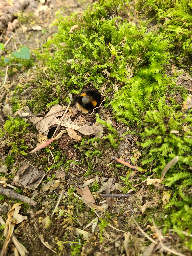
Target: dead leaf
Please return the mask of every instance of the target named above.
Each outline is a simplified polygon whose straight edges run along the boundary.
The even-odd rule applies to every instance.
[[[95,178],[92,178],[92,179],[85,181],[83,185],[81,186],[83,187],[87,186],[94,182],[95,180]]]
[[[156,244],[152,242],[145,250],[143,254],[143,256],[150,256],[152,253],[156,245]]]
[[[88,203],[93,204],[95,204],[95,200],[90,191],[88,186],[86,186],[82,189],[76,188],[79,195],[80,194],[84,200]]]
[[[78,131],[84,135],[88,136],[94,134],[95,133],[93,128],[91,127],[93,126],[84,125],[86,126],[79,127]]]
[[[187,110],[191,108],[192,108],[192,95],[188,95],[187,99],[186,100],[183,104],[183,108],[181,109],[186,110]]]
[[[70,129],[78,130],[80,127],[75,120],[73,123],[72,120],[68,117],[66,117],[63,121],[62,119],[61,126],[63,126]]]
[[[49,129],[54,126],[58,125],[60,122],[58,118],[56,117],[61,117],[63,115],[64,111],[63,107],[60,105],[56,105],[52,107],[51,107],[50,111],[46,114],[44,118],[42,117],[34,117],[30,119],[36,127],[36,128],[40,134],[48,135]]]
[[[147,185],[149,185],[153,184],[154,185],[158,183],[161,183],[161,179],[151,179],[147,178]]]
[[[104,191],[110,191],[108,192],[109,194],[112,188],[113,183],[112,185],[111,183],[113,182],[113,178],[109,178],[106,182],[103,181],[107,179],[105,177],[104,180],[101,180],[101,184],[102,184],[98,192],[99,194]],[[114,186],[115,188],[115,185]]]
[[[39,4],[37,9],[35,10],[34,14],[35,16],[39,16],[40,11],[41,12],[45,12],[48,11],[49,7],[47,5],[43,5]]]
[[[81,122],[74,121],[74,122],[68,117],[66,117],[63,121],[62,119],[61,126],[67,127],[66,128],[75,130],[86,136],[94,135],[96,136],[100,136],[100,138],[103,134],[103,129],[102,125],[101,125],[97,123],[93,124],[92,126],[88,125],[80,125]]]
[[[90,207],[97,210],[102,211],[103,211],[108,208],[108,205],[106,204],[101,205],[103,206],[98,206],[95,204],[95,200],[90,191],[88,187],[89,186],[86,186],[82,189],[76,188],[76,189],[78,193],[79,194],[81,195],[83,200],[85,203],[86,204]]]
[[[109,194],[113,186],[113,178],[109,178],[106,184],[106,189],[105,187],[106,194]],[[114,198],[107,197],[106,200],[106,204],[107,202],[108,206],[112,206],[114,203]]]
[[[113,186],[113,179],[115,178],[109,178],[106,185],[106,189],[104,190],[106,190],[106,194],[109,194]]]
[[[103,134],[103,127],[101,125],[97,124],[93,124],[92,126],[87,126],[89,125],[82,126],[78,128],[78,131],[84,135],[88,136],[93,135],[94,135],[98,136],[100,133]]]
[[[79,235],[83,235],[83,237],[86,241],[87,240],[92,236],[92,234],[86,231],[76,228],[76,234]]]
[[[38,25],[35,25],[31,27],[30,30],[39,31],[41,31],[43,28],[42,27]]]
[[[30,107],[26,106],[21,109],[17,110],[14,114],[14,116],[28,117],[28,116],[32,115],[32,113],[29,108]]]
[[[39,185],[43,179],[45,175],[45,174],[44,170],[39,170],[35,167],[32,166],[25,162],[24,162],[19,169],[16,175],[13,180],[12,184],[18,186],[22,186],[26,188],[32,189],[36,189]]]
[[[65,171],[58,171],[57,173],[56,171],[55,178],[58,179],[64,180],[66,175]]]
[[[2,165],[0,168],[0,173],[4,173],[7,174],[8,169],[6,165]]]
[[[19,213],[20,207],[21,209],[20,203],[16,203],[18,204],[14,204],[10,211],[8,212],[7,217],[8,215],[6,222],[4,232],[4,237],[6,237],[1,254],[1,256],[4,255],[2,256],[6,255],[7,251],[11,236],[12,236],[14,229],[15,225],[22,222],[24,220],[28,218],[25,216],[20,215]]]
[[[21,206],[22,205],[17,204],[19,205],[16,204],[14,208],[15,210],[13,213],[13,217],[12,215],[13,219],[17,222],[15,223],[18,224],[22,222],[27,219],[27,216],[24,216],[20,214],[19,213]]]
[[[147,201],[143,206],[139,206],[142,213],[142,215],[145,211],[150,205],[149,201],[148,203]]]
[[[125,249],[126,255],[127,256],[131,255],[130,254],[129,247],[130,233],[129,231],[128,233],[124,233],[124,235],[125,239],[123,244]]]
[[[60,184],[60,180],[52,180],[54,181],[49,181],[47,184],[42,187],[42,190],[45,192],[49,190],[51,190],[51,191],[56,189]]]
[[[78,25],[73,25],[75,26],[72,26],[69,32],[72,33],[76,30],[80,28]]]
[[[82,139],[82,137],[78,135],[75,131],[75,130],[68,128],[67,131],[69,136],[73,139],[77,141],[81,141]]]
[[[12,239],[12,240],[15,245],[21,256],[25,256],[27,252],[28,253],[29,253],[26,249],[17,239],[13,234]]]

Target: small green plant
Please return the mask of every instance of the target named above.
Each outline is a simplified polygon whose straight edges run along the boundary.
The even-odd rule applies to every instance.
[[[94,182],[90,188],[90,191],[93,192],[97,192],[99,189],[99,185],[97,181],[94,181]]]
[[[20,67],[24,65],[25,66],[29,66],[31,65],[30,54],[30,50],[26,47],[22,47],[17,51],[11,53],[11,52],[5,49],[3,44],[1,42],[0,46],[0,50],[3,50],[10,54],[10,56],[5,58],[2,57],[5,65],[14,66]]]
[[[79,241],[80,242],[75,242],[71,243],[70,247],[71,249],[71,255],[74,256],[80,255],[82,246],[84,245]]]
[[[126,186],[122,187],[121,186],[121,191],[122,189],[123,193],[127,193],[131,188],[134,190],[135,190],[133,186],[132,187],[132,182],[129,181],[129,178],[131,174],[131,171],[128,172],[130,173],[127,173],[126,177],[120,176],[120,179],[124,182]]]
[[[106,220],[105,219],[101,219],[99,225],[100,233],[99,231],[100,241],[101,243],[103,240],[103,236],[102,235],[103,231],[107,226],[108,224]]]
[[[5,165],[10,168],[10,166],[11,168],[13,164],[15,160],[15,159],[13,155],[8,155],[5,160]]]
[[[5,195],[0,195],[0,201],[4,202],[4,201],[6,197]]]
[[[53,152],[54,162],[54,164],[53,164],[47,168],[45,169],[48,171],[52,170],[53,169],[59,169],[61,165],[62,166],[64,163],[65,157],[62,156],[62,152],[59,150],[55,149]],[[45,149],[48,154],[51,151],[49,150],[51,149],[47,148]],[[48,179],[50,180],[54,180],[54,175],[51,175],[53,176]],[[53,143],[52,146],[52,147],[57,145]]]

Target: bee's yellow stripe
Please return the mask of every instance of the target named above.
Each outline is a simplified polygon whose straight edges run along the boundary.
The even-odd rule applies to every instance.
[[[92,102],[93,107],[96,107],[97,106],[97,102],[98,101],[94,100]]]
[[[83,97],[87,95],[88,94],[85,93],[81,94],[81,97]]]

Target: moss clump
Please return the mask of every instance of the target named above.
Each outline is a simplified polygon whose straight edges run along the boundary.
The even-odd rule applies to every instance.
[[[16,117],[16,118],[9,117],[9,120],[6,121],[2,130],[2,137],[5,138],[5,142],[10,149],[9,152],[11,155],[12,156],[8,156],[6,162],[8,166],[12,165],[13,161],[15,155],[27,155],[27,153],[26,151],[28,147],[26,144],[26,142],[23,136],[28,132],[29,132],[27,128],[28,128],[29,124],[27,123],[21,118]]]

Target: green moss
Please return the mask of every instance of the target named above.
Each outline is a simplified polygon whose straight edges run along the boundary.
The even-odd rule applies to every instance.
[[[26,151],[28,147],[26,144],[26,143],[22,136],[28,132],[30,131],[27,129],[29,125],[28,123],[27,123],[21,118],[16,117],[16,118],[9,117],[9,120],[6,121],[4,125],[5,138],[8,146],[11,148],[9,152],[11,153],[11,155],[7,157],[6,161],[7,163],[7,165],[9,165],[13,163],[14,156],[17,155],[21,154],[22,155],[27,155],[27,153]]]

